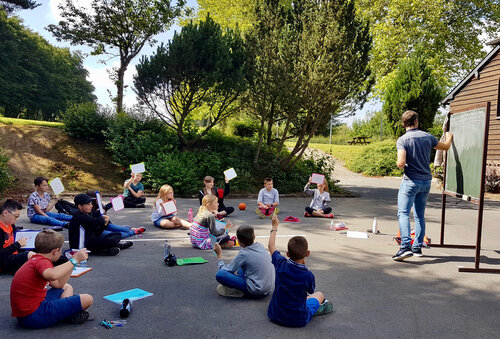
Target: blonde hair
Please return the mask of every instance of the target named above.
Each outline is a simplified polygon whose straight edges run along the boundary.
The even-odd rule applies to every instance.
[[[325,178],[323,183],[324,187],[324,191],[329,192],[329,190],[328,183],[326,179]]]
[[[212,195],[205,195],[202,200],[202,204],[199,209],[197,216],[197,217],[201,217],[204,213],[204,212],[208,210],[207,207],[209,205],[217,201],[218,199],[216,196]]]
[[[162,199],[165,203],[167,194],[172,193],[174,192],[172,187],[170,185],[166,184],[160,188],[157,198],[155,200]]]

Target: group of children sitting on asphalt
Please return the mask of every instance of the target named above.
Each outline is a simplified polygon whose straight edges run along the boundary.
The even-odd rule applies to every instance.
[[[15,223],[21,213],[22,205],[9,198],[0,207],[0,240],[3,245],[0,251],[0,270],[4,273],[15,274],[11,286],[11,300],[12,316],[17,318],[20,326],[31,328],[49,327],[64,320],[73,323],[84,323],[90,316],[85,310],[92,305],[92,297],[86,294],[74,296],[72,288],[67,282],[74,267],[87,258],[87,250],[96,255],[115,255],[134,244],[130,241],[120,241],[125,237],[144,232],[144,228],[134,228],[112,224],[109,218],[97,204],[94,191],[78,194],[74,199],[74,204],[61,200],[56,203],[50,200],[48,180],[40,177],[35,179],[35,190],[28,199],[28,216],[32,222],[50,225],[36,235],[34,251],[20,251],[21,247],[27,245],[25,237],[14,241]],[[274,291],[268,310],[270,320],[283,326],[298,327],[305,326],[314,316],[332,312],[332,303],[326,300],[321,292],[315,292],[314,275],[306,268],[305,259],[309,254],[307,239],[301,236],[292,237],[288,243],[287,260],[275,247],[276,232],[278,231],[279,195],[270,178],[265,179],[263,189],[259,192],[257,214],[261,218],[272,217],[272,226],[268,247],[271,257],[260,243],[255,243],[254,229],[250,226],[240,226],[236,232],[236,237],[230,237],[227,231],[231,224],[225,229],[218,229],[215,222],[233,212],[234,208],[224,206],[223,199],[230,192],[227,178],[224,190],[214,187],[214,178],[207,176],[204,180],[204,186],[199,195],[201,205],[197,214],[191,222],[178,218],[175,212],[167,214],[162,204],[174,200],[172,186],[163,185],[153,206],[151,220],[156,227],[189,229],[192,246],[202,249],[213,249],[218,259],[218,271],[215,279],[221,284],[217,288],[218,295],[233,297],[264,298]],[[314,196],[310,206],[306,208],[306,216],[332,217],[328,189],[326,181],[315,189],[309,190],[310,178],[303,191]],[[144,207],[145,200],[141,174],[134,174],[125,182],[124,189],[128,191],[129,202],[125,207]],[[58,232],[67,227],[70,248],[79,248],[81,228],[85,233],[84,248],[80,250],[68,261],[62,253],[64,237]],[[226,266],[222,259],[222,248],[232,248],[238,242],[241,248],[237,256]],[[105,212],[111,208],[111,203],[101,207]],[[63,214],[49,212],[54,206]],[[52,287],[47,290],[46,283]]]

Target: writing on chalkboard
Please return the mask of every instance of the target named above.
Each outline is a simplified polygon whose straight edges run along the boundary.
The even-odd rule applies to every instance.
[[[481,191],[481,176],[483,164],[483,158],[487,112],[486,106],[450,115],[450,131],[453,135],[453,140],[447,155],[446,166],[445,191],[478,199]]]

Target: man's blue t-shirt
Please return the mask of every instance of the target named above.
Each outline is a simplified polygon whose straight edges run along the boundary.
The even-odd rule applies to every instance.
[[[411,180],[431,180],[432,176],[429,165],[430,163],[430,154],[432,149],[438,144],[438,140],[432,135],[417,129],[413,129],[406,131],[406,133],[397,140],[397,150],[406,150],[406,165],[404,169],[404,175]]]
[[[272,255],[272,262],[275,267],[276,272],[275,283],[275,289],[270,303],[268,309],[268,316],[271,321],[284,326],[295,327],[301,327],[306,325],[309,320],[309,312],[306,306],[307,293],[314,293],[315,285],[315,279],[313,273],[307,269],[305,265],[297,263],[284,257],[276,250]]]

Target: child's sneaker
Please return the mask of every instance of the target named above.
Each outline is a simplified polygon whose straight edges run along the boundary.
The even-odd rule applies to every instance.
[[[66,318],[67,322],[71,323],[72,324],[82,324],[87,321],[89,317],[89,313],[85,311],[81,311],[77,313],[70,316],[71,317]]]
[[[143,227],[138,227],[140,228],[131,228],[131,231],[132,229],[135,233],[136,234],[140,234],[145,232],[147,230]]]
[[[320,306],[314,315],[317,316],[328,314],[332,312],[333,310],[333,305],[331,301],[327,300],[325,300]]]
[[[131,241],[126,241],[118,243],[118,248],[121,249],[119,250],[126,249],[133,246],[133,242]]]
[[[266,217],[258,207],[255,211],[256,213],[259,217],[259,218],[264,219]]]
[[[91,253],[96,255],[105,256],[113,256],[117,255],[120,251],[121,250],[117,247],[112,247],[110,248],[93,251]]]
[[[304,212],[304,217],[312,217],[312,215],[307,212]]]
[[[228,297],[243,297],[244,295],[244,293],[240,290],[234,288],[230,288],[219,284],[217,287],[217,291],[218,295]]]
[[[330,214],[324,214],[323,217],[326,218],[333,218],[334,216],[334,214],[332,213],[328,213]]]

